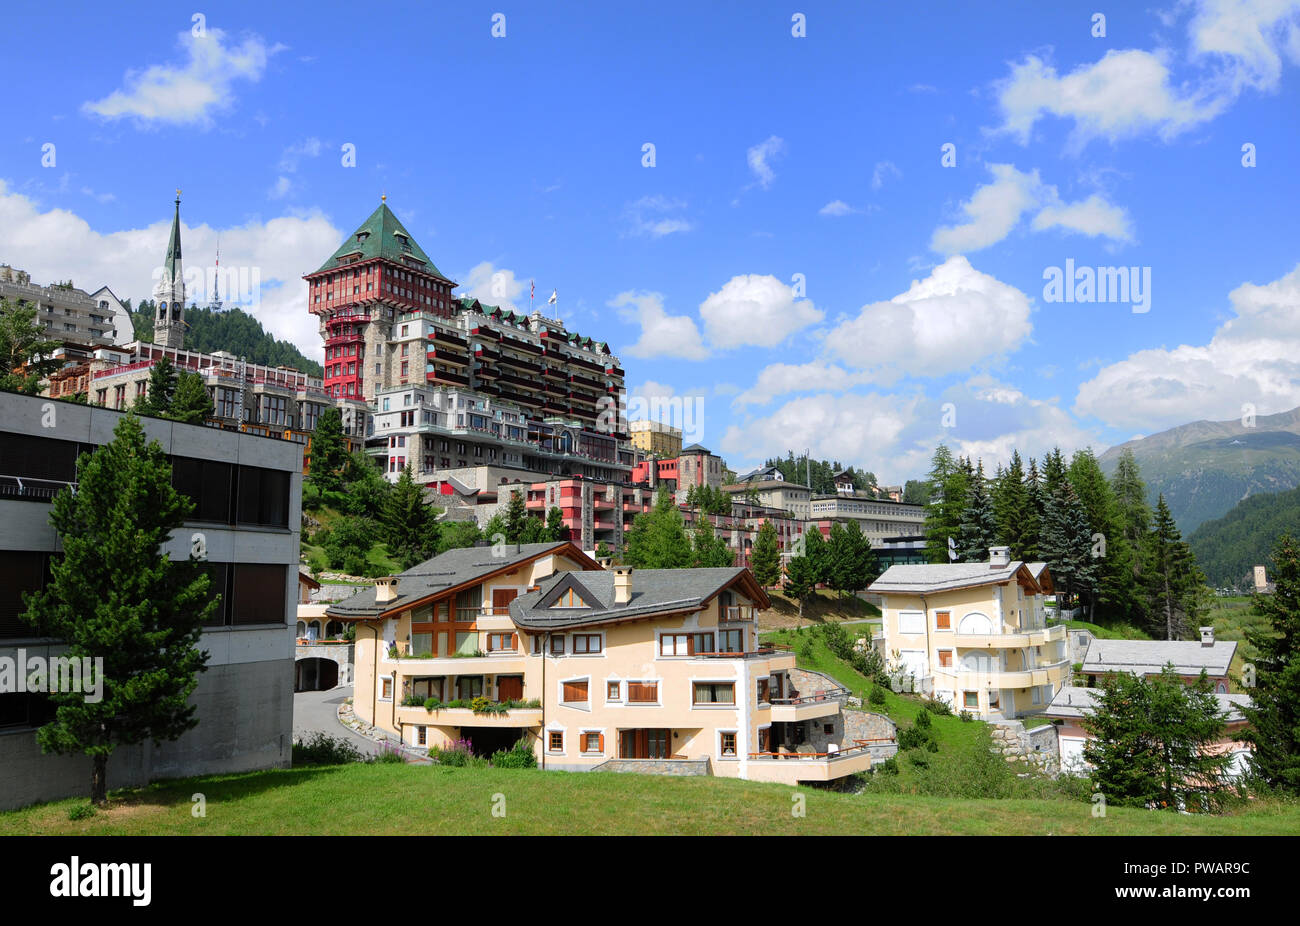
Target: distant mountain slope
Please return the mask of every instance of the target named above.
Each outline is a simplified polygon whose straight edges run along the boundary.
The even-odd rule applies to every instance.
[[[205,353],[223,349],[252,362],[272,366],[287,365],[316,377],[324,375],[321,364],[307,358],[290,342],[278,340],[265,331],[258,320],[239,309],[216,313],[204,308],[192,306],[185,310],[186,331],[184,347]],[[145,300],[131,315],[137,340],[150,341],[153,335],[153,319],[155,310],[152,300]]]
[[[1204,523],[1188,537],[1189,545],[1210,582],[1216,586],[1248,584],[1248,577],[1255,565],[1271,566],[1270,559],[1277,536],[1286,531],[1300,537],[1300,487],[1279,493],[1253,495],[1232,508],[1224,517]]]
[[[1152,504],[1161,492],[1185,537],[1207,520],[1219,518],[1244,499],[1262,493],[1276,493],[1300,486],[1300,407],[1286,412],[1256,418],[1254,427],[1246,427],[1238,420],[1216,422],[1198,421],[1112,447],[1099,460],[1105,472],[1112,473],[1124,448],[1131,449],[1140,467]]]

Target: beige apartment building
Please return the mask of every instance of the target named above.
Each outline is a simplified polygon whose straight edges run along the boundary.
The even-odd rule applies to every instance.
[[[677,457],[681,452],[683,445],[683,430],[656,421],[643,420],[630,422],[628,427],[632,445],[647,455],[661,459]]]
[[[674,768],[679,772],[789,783],[833,780],[871,767],[869,744],[827,742],[842,725],[843,689],[798,692],[791,680],[794,653],[759,645],[756,612],[770,604],[747,569],[632,570],[629,566],[604,569],[569,542],[455,549],[327,608],[328,618],[356,622],[356,714],[415,747],[439,747],[469,739],[476,753],[487,754],[527,738],[546,769],[578,771],[608,766],[626,770]]]
[[[1068,678],[1069,666],[1064,625],[1046,626],[1043,599],[1054,591],[1047,565],[1010,560],[1008,547],[993,547],[987,563],[891,565],[868,589],[881,596],[883,633],[874,641],[887,665],[912,682],[917,689],[984,719],[1013,718],[1043,712]]]
[[[808,487],[780,479],[763,479],[723,486],[724,491],[729,492],[738,502],[753,497],[759,505],[783,510],[798,520],[805,521],[811,519],[811,508],[810,504],[811,492]]]

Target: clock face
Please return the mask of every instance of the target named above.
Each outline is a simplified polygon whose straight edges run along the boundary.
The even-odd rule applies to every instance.
[[[159,305],[160,310],[165,310],[168,306],[167,302],[163,301]]]

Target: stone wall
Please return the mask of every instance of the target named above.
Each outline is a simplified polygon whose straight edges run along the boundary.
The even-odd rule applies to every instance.
[[[1067,629],[1066,636],[1068,656],[1071,663],[1082,663],[1094,637],[1090,631],[1083,629]]]
[[[612,759],[591,769],[593,771],[642,774],[679,777],[702,777],[711,775],[710,759]]]
[[[1000,721],[990,723],[994,751],[1001,755],[1010,763],[1024,763],[1035,767],[1054,775],[1059,769],[1059,752],[1056,728],[1050,724],[1027,730],[1021,721]]]

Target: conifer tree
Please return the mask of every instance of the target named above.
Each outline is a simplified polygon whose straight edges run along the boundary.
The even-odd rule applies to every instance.
[[[836,522],[832,527],[829,549],[829,586],[843,596],[851,595],[869,586],[878,574],[875,555],[868,540],[863,536],[857,523],[851,520],[848,524]]]
[[[513,489],[504,516],[505,536],[508,543],[516,543],[523,542],[523,538],[529,517],[522,493],[517,489]]]
[[[178,374],[175,366],[165,354],[161,359],[154,363],[150,370],[146,394],[135,403],[134,409],[137,413],[163,418],[170,410],[177,386]]]
[[[1246,628],[1246,639],[1259,655],[1253,664],[1254,686],[1249,689],[1252,705],[1242,709],[1250,724],[1239,737],[1254,746],[1250,761],[1252,774],[1266,786],[1300,796],[1300,546],[1295,537],[1286,532],[1276,542],[1272,559],[1273,594],[1255,594],[1252,613],[1267,619],[1267,625]]]
[[[1091,534],[1084,509],[1068,480],[1062,478],[1052,496],[1047,499],[1042,525],[1040,553],[1048,565],[1064,609],[1066,601],[1073,605],[1082,596],[1090,595],[1095,583],[1095,567],[1091,552]]]
[[[626,537],[625,564],[640,568],[688,568],[694,560],[694,550],[685,530],[681,513],[666,485],[661,485],[651,511],[637,515]]]
[[[568,540],[570,533],[569,528],[563,524],[563,513],[559,507],[553,505],[548,509],[546,525],[547,539],[554,541],[561,541]]]
[[[814,584],[831,585],[832,552],[829,546],[822,534],[820,528],[814,524],[809,526],[803,535],[803,554],[808,560],[812,571]],[[833,534],[835,525],[831,525]]]
[[[184,371],[179,374],[176,387],[167,416],[176,421],[189,424],[202,425],[205,419],[214,415],[214,405],[200,375],[193,372]]]
[[[693,565],[702,568],[712,568],[729,567],[734,565],[734,552],[723,537],[716,535],[712,524],[707,517],[701,516],[692,533],[692,543],[694,559]]]
[[[1025,486],[1027,501],[1024,526],[1022,532],[1022,541],[1024,545],[1023,555],[1025,560],[1030,562],[1043,561],[1044,557],[1041,544],[1042,522],[1046,507],[1046,500],[1043,489],[1041,476],[1035,459],[1031,457],[1028,471],[1025,478]]]
[[[407,570],[431,557],[434,553],[430,546],[430,524],[432,512],[424,499],[423,489],[414,481],[411,467],[409,463],[404,467],[396,484],[385,500],[382,516],[385,538],[389,554],[400,562],[402,570]]]
[[[1010,465],[997,476],[992,493],[997,537],[999,544],[1009,546],[1013,560],[1030,560],[1035,543],[1035,522],[1030,509],[1031,500],[1022,459],[1018,451],[1013,451]]]
[[[777,533],[770,520],[764,520],[759,530],[751,551],[752,572],[760,585],[764,587],[773,587],[781,581],[781,569]]]
[[[1208,592],[1205,578],[1186,543],[1182,541],[1181,535],[1161,493],[1158,499],[1151,532],[1148,539],[1142,579],[1145,589],[1153,631],[1165,633],[1167,640],[1182,639],[1205,611]]]
[[[86,754],[92,758],[91,801],[102,805],[106,800],[108,759],[119,746],[173,740],[196,725],[195,706],[188,702],[209,657],[198,648],[203,627],[218,607],[217,597],[209,595],[209,580],[193,558],[173,560],[162,547],[193,512],[193,503],[173,488],[169,458],[156,441],[147,443],[140,420],[128,413],[116,425],[113,440],[77,461],[77,490],[63,489],[52,502],[50,518],[64,552],[51,563],[51,579],[42,591],[28,596],[25,617],[40,633],[67,643],[69,656],[103,658],[101,698],[93,703],[80,693],[66,692],[49,696],[57,707],[55,719],[38,730],[37,739],[44,752]]]
[[[1095,586],[1088,595],[1089,621],[1097,621],[1096,606],[1101,603],[1108,619],[1126,618],[1133,613],[1136,587],[1132,579],[1131,556],[1123,530],[1123,523],[1113,491],[1090,448],[1074,452],[1067,472],[1067,476],[1085,511],[1091,534],[1094,560]]]
[[[341,484],[340,472],[348,461],[348,456],[343,435],[341,414],[336,407],[330,406],[324,409],[318,419],[316,428],[311,435],[309,469],[309,478],[319,491],[337,491]]]
[[[787,595],[797,601],[799,618],[802,619],[804,603],[807,598],[813,594],[814,586],[811,564],[805,556],[794,556],[788,562],[783,585],[783,589]]]
[[[996,525],[992,501],[988,491],[981,460],[969,482],[964,510],[959,525],[957,541],[957,551],[962,561],[969,563],[985,562],[996,538]]]
[[[1204,671],[1196,683],[1187,686],[1171,665],[1157,675],[1145,678],[1121,671],[1106,677],[1092,711],[1082,723],[1094,736],[1084,747],[1084,758],[1095,767],[1091,779],[1109,803],[1174,810],[1213,810],[1221,803],[1230,755],[1209,748],[1221,739],[1225,725],[1221,710]]]

